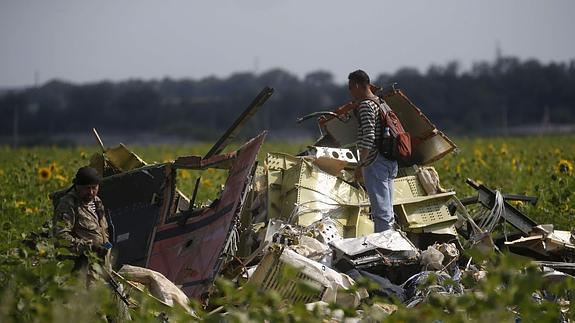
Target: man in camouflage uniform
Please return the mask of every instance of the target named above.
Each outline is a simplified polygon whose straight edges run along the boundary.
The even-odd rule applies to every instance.
[[[108,224],[102,202],[97,195],[101,178],[97,170],[91,167],[83,167],[78,170],[73,181],[74,185],[64,196],[59,199],[55,205],[54,220],[54,233],[57,245],[67,245],[75,257],[75,270],[88,270],[88,280],[89,284],[98,276],[90,262],[86,254],[91,251],[96,254],[100,264],[107,270],[111,270],[109,251],[112,245],[109,241]]]

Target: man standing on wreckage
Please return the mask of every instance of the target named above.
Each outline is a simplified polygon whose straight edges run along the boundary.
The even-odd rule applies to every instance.
[[[359,163],[356,169],[355,176],[357,181],[363,177],[366,189],[370,200],[375,233],[380,232],[394,228],[394,216],[392,203],[393,179],[397,176],[398,166],[397,161],[385,158],[379,148],[382,136],[389,135],[389,129],[382,129],[379,114],[380,106],[385,104],[370,90],[370,79],[367,73],[362,70],[356,70],[348,75],[348,88],[353,100],[359,102],[358,112],[359,128],[358,126],[357,144],[359,152]]]

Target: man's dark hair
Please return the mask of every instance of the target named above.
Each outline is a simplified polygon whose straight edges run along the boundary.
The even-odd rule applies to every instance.
[[[350,73],[348,76],[348,79],[350,83],[357,84],[363,86],[369,85],[370,83],[370,79],[368,75],[365,71],[359,69]]]

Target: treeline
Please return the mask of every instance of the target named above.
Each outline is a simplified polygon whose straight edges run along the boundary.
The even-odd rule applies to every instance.
[[[187,79],[177,80],[168,79],[147,81],[102,82],[80,85],[54,80],[35,88],[6,92],[0,95],[0,136],[11,136],[16,125],[19,135],[45,136],[69,133],[86,133],[92,126],[108,133],[136,134],[141,133],[174,134],[197,139],[213,139],[229,126],[264,85],[273,87],[276,92],[251,122],[246,132],[255,132],[265,128],[277,132],[295,130],[315,131],[314,121],[298,125],[295,121],[297,117],[316,111],[332,109],[349,100],[346,84],[336,84],[332,74],[326,71],[317,71],[308,74],[302,79],[282,69],[274,69],[258,75],[251,73],[236,73],[227,78],[210,77],[198,80]],[[507,127],[546,122],[554,124],[575,124],[575,62],[543,64],[535,60],[522,61],[512,57],[501,57],[492,62],[475,63],[469,70],[461,71],[458,63],[453,62],[443,66],[433,66],[423,73],[415,69],[403,68],[393,74],[371,75],[377,85],[397,83],[420,108],[442,129],[452,134],[486,133]]]

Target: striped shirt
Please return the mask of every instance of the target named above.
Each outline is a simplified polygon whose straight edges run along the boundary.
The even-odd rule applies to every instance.
[[[97,217],[95,202],[93,201],[94,200],[90,201],[87,205],[88,210]]]
[[[359,119],[358,135],[357,148],[370,150],[367,159],[359,162],[361,166],[368,166],[375,160],[379,152],[378,145],[382,133],[379,112],[379,106],[371,100],[363,100],[360,104],[358,109]]]

